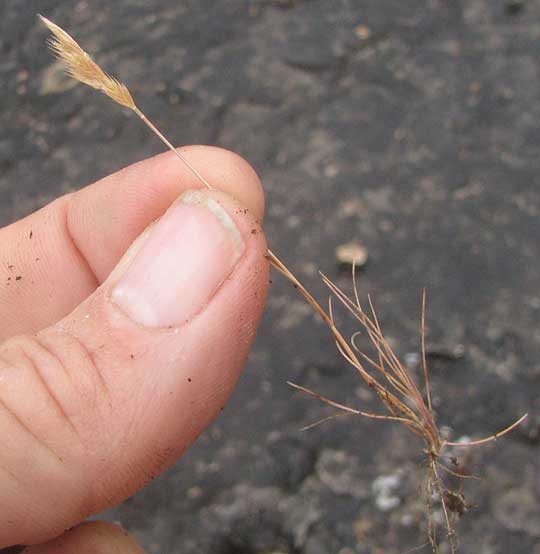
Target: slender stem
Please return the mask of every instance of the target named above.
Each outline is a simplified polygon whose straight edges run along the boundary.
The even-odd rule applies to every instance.
[[[519,419],[509,426],[502,430],[488,437],[479,440],[464,442],[457,442],[445,441],[443,446],[460,447],[465,447],[476,446],[488,443],[494,441],[510,432],[524,421],[528,416],[528,414],[525,414],[519,418]]]
[[[447,529],[447,536],[451,554],[456,554],[457,550],[456,539],[455,532],[450,521],[450,517],[444,496],[444,490],[441,478],[439,477],[434,459],[432,459],[430,463],[434,478],[435,488],[439,494],[441,504],[443,511],[444,516]]]
[[[209,189],[212,190],[213,188],[209,183],[191,164],[170,142],[161,132],[146,116],[136,105],[133,110],[138,116],[154,133],[170,150],[174,152],[176,156],[180,159],[196,178]]]
[[[432,412],[432,403],[431,394],[430,377],[428,368],[427,363],[427,359],[425,341],[425,323],[426,301],[426,289],[424,288],[422,296],[421,324],[421,340],[422,362],[425,384],[428,406],[430,412]]]
[[[406,418],[395,416],[390,416],[383,414],[379,414],[357,410],[332,400],[307,388],[288,381],[287,384],[294,388],[299,390],[312,396],[331,406],[353,415],[359,415],[370,418],[394,421],[398,421],[402,423],[410,425],[411,421]]]

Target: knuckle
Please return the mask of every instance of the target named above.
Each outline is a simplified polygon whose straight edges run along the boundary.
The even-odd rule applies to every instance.
[[[64,331],[52,328],[36,335],[13,337],[0,345],[0,428],[3,436],[4,448],[0,449],[0,479],[5,474],[14,491],[31,491],[23,500],[41,507],[50,504],[58,489],[69,492],[71,496],[64,513],[59,516],[62,521],[75,513],[85,517],[101,508],[103,501],[103,484],[108,479],[111,437],[114,432],[110,425],[112,407],[104,395],[108,394],[93,352],[78,338]],[[6,496],[0,489],[0,512]]]
[[[81,444],[87,442],[89,433],[98,427],[103,403],[101,399],[106,385],[100,378],[100,373],[94,362],[94,357],[81,341],[71,335],[57,332],[49,332],[28,336],[15,337],[0,346],[0,356],[3,361],[2,382],[10,386],[0,387],[0,398],[2,390],[9,391],[11,409],[19,414],[22,420],[30,422],[33,426],[38,428],[38,433],[50,437],[52,443],[70,441],[76,436]]]

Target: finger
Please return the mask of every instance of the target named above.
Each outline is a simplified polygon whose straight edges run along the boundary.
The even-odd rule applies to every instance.
[[[68,531],[59,537],[45,544],[27,547],[23,550],[24,554],[144,554],[144,550],[129,534],[118,526],[104,522],[86,522]]]
[[[41,543],[88,517],[124,499],[173,463],[224,406],[249,350],[262,311],[268,284],[268,268],[265,239],[254,217],[244,207],[222,192],[189,191],[170,207],[166,214],[137,239],[102,286],[61,322],[37,334],[15,337],[0,346],[0,428],[3,444],[0,454],[0,546]]]
[[[131,166],[76,193],[63,197],[28,217],[0,231],[0,340],[22,333],[37,331],[65,316],[102,283],[136,237],[172,203],[183,191],[203,186],[173,153],[169,152]],[[249,164],[233,153],[217,148],[195,146],[183,149],[183,153],[214,187],[224,191],[241,202],[258,218],[263,218],[264,200],[259,179]]]

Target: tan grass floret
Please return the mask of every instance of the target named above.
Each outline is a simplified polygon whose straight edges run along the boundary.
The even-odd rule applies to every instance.
[[[131,94],[125,85],[105,72],[79,45],[70,35],[57,25],[48,19],[40,15],[40,19],[54,35],[48,41],[49,45],[58,58],[63,62],[69,75],[75,79],[89,86],[102,92],[119,104],[133,110],[137,107]]]

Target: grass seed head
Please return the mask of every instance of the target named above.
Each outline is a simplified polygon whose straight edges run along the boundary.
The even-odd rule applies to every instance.
[[[92,87],[102,92],[119,104],[133,110],[137,107],[127,86],[105,72],[80,46],[66,31],[48,19],[40,15],[39,17],[43,24],[51,31],[52,35],[48,42],[51,49],[59,60],[63,63],[68,74],[75,79]]]

